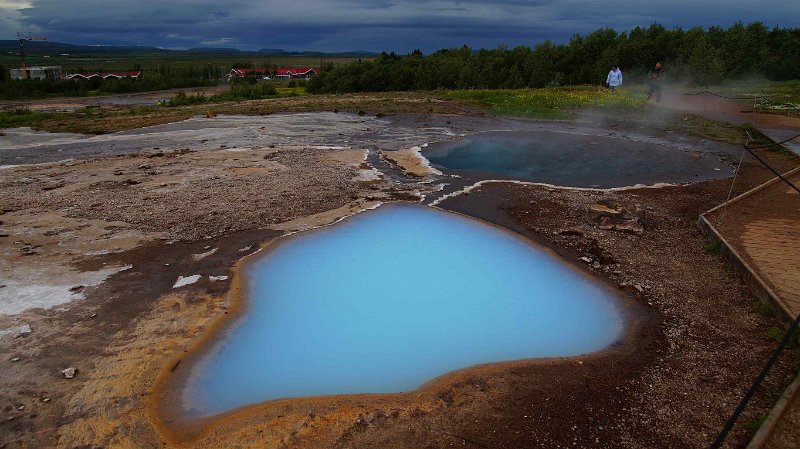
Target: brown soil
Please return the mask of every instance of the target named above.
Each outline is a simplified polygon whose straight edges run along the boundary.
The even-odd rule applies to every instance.
[[[708,94],[700,95],[684,95],[673,93],[665,93],[659,107],[669,110],[692,113],[716,120],[738,124],[748,123],[759,128],[784,128],[788,127],[800,129],[800,117],[793,117],[776,113],[770,113],[759,110],[754,110],[752,100],[744,100],[732,101]]]

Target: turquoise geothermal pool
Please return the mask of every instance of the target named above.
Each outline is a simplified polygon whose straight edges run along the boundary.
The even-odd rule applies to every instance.
[[[724,178],[731,175],[731,171],[716,154],[697,151],[687,151],[668,146],[621,138],[542,131],[518,131],[514,132],[488,132],[475,134],[458,141],[437,143],[430,146],[422,153],[434,166],[462,175],[481,174],[485,177],[508,178],[563,186],[608,188],[629,186],[637,184],[682,183]]]
[[[550,252],[504,230],[467,218],[428,207],[412,205],[390,205],[363,213],[332,226],[283,239],[243,269],[248,297],[245,312],[194,366],[184,393],[182,408],[191,416],[215,414],[246,405],[281,398],[362,393],[407,392],[444,373],[478,364],[541,357],[578,355],[604,349],[620,337],[624,322],[613,290],[579,273]]]

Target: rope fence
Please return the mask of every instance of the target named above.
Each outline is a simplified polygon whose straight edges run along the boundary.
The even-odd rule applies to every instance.
[[[755,394],[766,378],[769,372],[778,359],[783,350],[787,347],[795,336],[800,325],[800,314],[793,321],[777,346],[759,373],[750,386],[714,441],[709,447],[711,449],[720,449],[727,437],[734,427],[739,418]],[[761,149],[770,147],[774,145],[781,145],[790,141],[800,138],[799,134],[783,141],[767,145],[751,146],[748,144],[754,139],[748,130],[748,142],[743,145],[745,151],[751,155],[760,163],[798,193],[800,193],[800,189],[771,166],[754,152],[753,150]]]

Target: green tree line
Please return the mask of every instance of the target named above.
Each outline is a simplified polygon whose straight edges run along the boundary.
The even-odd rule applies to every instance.
[[[627,81],[641,81],[657,61],[663,63],[670,79],[700,85],[712,85],[727,79],[757,77],[775,80],[800,79],[800,28],[768,28],[762,22],[747,24],[738,23],[726,29],[721,27],[682,29],[669,29],[657,24],[621,33],[609,28],[600,29],[586,36],[574,35],[567,44],[554,44],[548,40],[533,47],[521,46],[512,49],[502,46],[496,49],[474,51],[469,47],[440,50],[426,57],[418,50],[404,56],[386,52],[373,61],[357,62],[335,67],[329,64],[308,83],[307,92],[314,93],[451,89],[496,89],[603,83],[612,64],[618,64],[622,69]]]

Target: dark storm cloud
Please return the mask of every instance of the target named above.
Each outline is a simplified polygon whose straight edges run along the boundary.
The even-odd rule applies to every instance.
[[[12,38],[15,29],[39,32],[57,41],[99,44],[135,44],[182,48],[198,46],[222,46],[250,49],[264,48],[309,49],[328,51],[361,49],[408,51],[415,48],[429,50],[466,44],[476,47],[494,47],[502,43],[508,45],[531,44],[546,39],[562,41],[575,33],[587,33],[602,26],[623,30],[658,22],[665,26],[729,26],[736,22],[764,21],[767,26],[800,26],[800,18],[789,1],[766,0],[756,3],[751,0],[644,2],[629,0],[541,0],[535,1],[503,0],[489,3],[484,1],[408,0],[302,0],[265,2],[237,0],[190,0],[125,2],[113,0],[0,0],[0,27]]]

